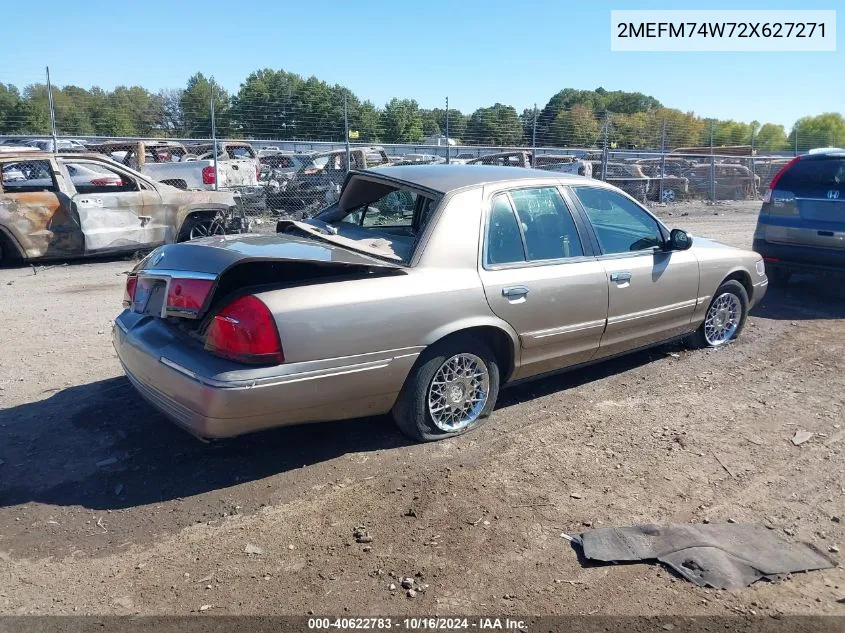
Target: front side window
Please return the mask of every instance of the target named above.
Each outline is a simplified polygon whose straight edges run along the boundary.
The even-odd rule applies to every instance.
[[[662,245],[663,238],[657,221],[635,203],[623,195],[612,190],[593,187],[572,187],[573,191],[580,201],[594,230],[603,254],[614,254],[650,250]]]

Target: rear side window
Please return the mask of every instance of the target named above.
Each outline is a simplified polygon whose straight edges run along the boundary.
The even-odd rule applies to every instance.
[[[0,162],[0,173],[2,173],[2,188],[7,193],[57,192],[58,189],[48,160],[35,160],[21,161]]]
[[[831,190],[838,190],[841,198],[845,190],[845,158],[832,158],[828,159],[802,159],[797,161],[782,175],[775,188],[799,193],[803,191],[812,192]]]
[[[493,197],[487,231],[485,265],[495,265],[527,261],[555,260],[583,255],[582,244],[570,212],[556,188],[555,187],[515,190],[507,194],[501,194]]]
[[[487,231],[485,265],[496,265],[519,262],[523,262],[526,258],[519,226],[507,195],[501,194],[493,197]]]
[[[583,250],[573,218],[557,189],[552,187],[516,190],[510,193],[514,208],[521,223],[525,240],[525,249],[529,260],[544,260],[583,256]]]

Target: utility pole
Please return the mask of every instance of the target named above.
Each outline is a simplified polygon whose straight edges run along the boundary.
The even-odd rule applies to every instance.
[[[51,130],[53,141],[53,152],[57,153],[57,135],[54,105],[52,90],[49,67],[45,67],[46,69],[47,86],[49,107],[51,124]]]
[[[536,139],[537,117],[537,105],[535,102],[534,107],[533,117],[532,134],[532,154],[531,165],[533,169],[536,165]]]
[[[211,133],[214,153],[213,162],[215,178],[214,179],[214,191],[218,190],[219,185],[218,162],[218,147],[216,133],[215,105],[214,100],[214,80],[212,76],[209,81],[210,85],[210,104],[211,126]]]
[[[445,101],[446,105],[445,118],[445,125],[446,147],[446,163],[450,165],[450,159],[451,149],[449,131],[449,98],[450,97],[446,96]]]
[[[349,133],[348,112],[347,101],[348,101],[346,92],[344,92],[344,117],[345,139],[346,167],[347,174],[350,170],[350,152]]]
[[[794,155],[798,157],[798,134],[799,130],[797,122],[794,129]]]

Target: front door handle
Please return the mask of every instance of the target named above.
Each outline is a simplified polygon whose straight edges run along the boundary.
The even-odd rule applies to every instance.
[[[529,291],[528,287],[522,286],[515,286],[511,287],[502,287],[502,295],[509,299],[516,299],[526,297]]]
[[[610,280],[620,284],[630,282],[632,275],[630,272],[614,272],[610,274]]]

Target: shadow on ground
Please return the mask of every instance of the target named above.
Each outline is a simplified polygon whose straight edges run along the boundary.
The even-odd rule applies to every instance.
[[[203,494],[334,459],[345,454],[358,454],[410,445],[388,416],[288,427],[210,443],[202,443],[167,420],[141,399],[124,377],[66,388],[44,399],[0,411],[0,457],[4,461],[0,486],[0,507],[36,502],[59,506],[80,506],[92,509],[114,510]],[[675,347],[663,346],[573,372],[549,377],[507,389],[500,394],[498,407],[505,407],[632,369],[664,356]]]
[[[118,509],[186,497],[255,480],[331,459],[349,453],[360,453],[402,446],[407,443],[388,418],[374,418],[283,428],[213,443],[203,443],[181,430],[143,401],[125,378],[121,377],[64,389],[42,400],[0,411],[0,455],[4,462],[0,479],[0,507],[22,504],[32,501],[62,506],[78,505],[94,509]]]
[[[845,318],[845,287],[843,283],[845,278],[831,275],[825,276],[795,275],[785,287],[780,288],[770,287],[765,297],[751,312],[752,316],[768,319],[783,320],[796,320],[835,319]]]

